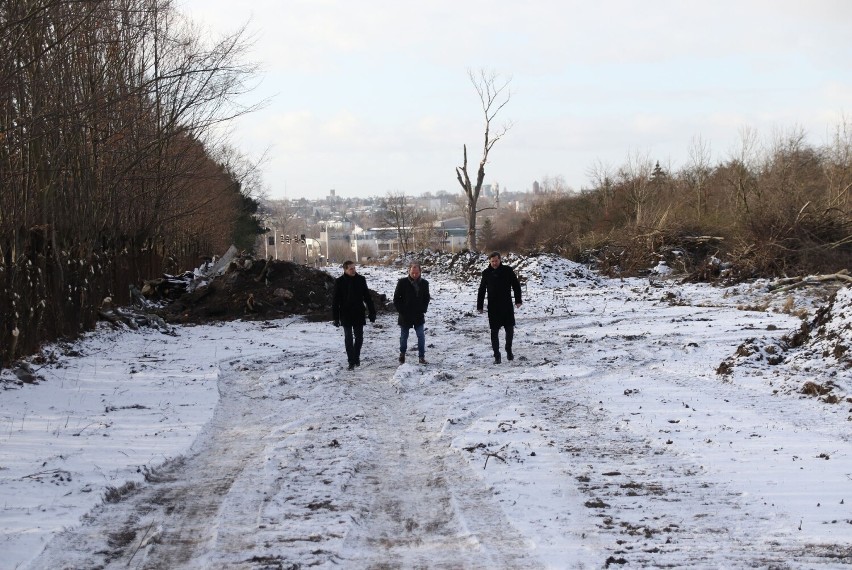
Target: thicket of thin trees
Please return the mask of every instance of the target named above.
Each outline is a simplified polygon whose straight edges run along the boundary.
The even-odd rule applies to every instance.
[[[621,167],[610,167],[599,163],[590,168],[592,187],[577,193],[556,193],[537,203],[523,227],[503,240],[502,247],[555,250],[577,260],[594,261],[602,268],[628,273],[653,266],[662,258],[676,269],[693,273],[698,278],[716,277],[723,263],[730,265],[730,274],[736,278],[791,275],[849,269],[852,261],[852,126],[845,122],[837,126],[829,142],[819,147],[806,142],[805,133],[798,129],[774,135],[768,142],[762,141],[752,129],[743,131],[738,149],[726,159],[713,165],[708,144],[700,139],[692,140],[686,164],[675,170],[640,153],[631,154]]]
[[[235,104],[235,97],[245,92],[255,69],[240,60],[244,55],[243,31],[205,46],[168,0],[4,0],[0,5],[0,331],[0,367],[19,355],[32,353],[41,343],[90,329],[96,322],[98,305],[108,295],[120,303],[128,301],[128,286],[165,271],[174,272],[198,265],[199,256],[221,253],[235,240],[258,229],[252,216],[258,205],[244,189],[245,171],[224,152],[215,153],[211,137],[217,124],[248,110]]]

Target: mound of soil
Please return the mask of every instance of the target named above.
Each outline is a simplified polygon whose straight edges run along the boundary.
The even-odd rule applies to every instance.
[[[834,360],[835,363],[845,369],[852,368],[852,354],[849,350],[852,345],[852,287],[845,287],[836,291],[826,306],[818,310],[813,320],[800,336],[790,341],[793,346],[801,345],[813,354]]]
[[[793,373],[788,375],[798,383],[793,387],[786,390],[820,398],[825,403],[852,402],[852,383],[848,372],[852,367],[852,305],[852,287],[844,287],[837,290],[830,298],[827,304],[817,310],[815,317],[809,322],[803,322],[799,329],[778,339],[756,338],[748,339],[737,348],[736,352],[719,365],[717,374],[728,377],[734,374],[738,368],[760,368],[762,362],[788,369]],[[809,375],[810,370],[829,371],[830,380],[823,384],[814,383]],[[780,385],[783,375],[779,373],[773,380],[776,386]],[[804,378],[804,384],[798,384]]]
[[[303,315],[312,320],[331,320],[331,305],[335,280],[326,272],[307,266],[285,261],[257,261],[243,258],[232,262],[224,273],[211,279],[207,284],[183,294],[158,312],[168,322],[182,324],[241,319],[248,320],[263,320]],[[384,310],[387,300],[384,296],[371,291],[377,311]]]

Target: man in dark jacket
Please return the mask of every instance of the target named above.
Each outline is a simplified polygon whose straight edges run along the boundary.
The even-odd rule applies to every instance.
[[[395,290],[393,300],[394,305],[399,314],[398,321],[400,328],[400,350],[399,363],[404,364],[410,328],[414,328],[418,343],[418,355],[420,364],[427,364],[425,357],[425,315],[430,301],[429,282],[421,277],[421,266],[417,263],[412,263],[409,267],[408,276],[404,277],[398,281]]]
[[[494,363],[498,365],[501,361],[499,341],[499,330],[501,326],[505,329],[505,348],[508,361],[514,359],[512,350],[513,332],[515,323],[514,308],[522,305],[521,287],[515,272],[509,267],[502,264],[501,257],[498,252],[494,252],[489,255],[489,266],[482,273],[477,300],[477,310],[482,313],[486,292],[488,300],[488,316],[491,335],[491,342],[494,355]],[[512,303],[512,292],[514,292],[514,307]]]
[[[343,265],[344,274],[336,279],[335,283],[332,307],[333,322],[336,327],[343,326],[344,331],[345,345],[348,361],[348,369],[353,370],[356,366],[360,366],[360,352],[363,341],[363,329],[366,323],[365,318],[365,306],[371,323],[375,322],[376,316],[375,308],[364,277],[357,273],[355,263],[351,261],[345,261]]]

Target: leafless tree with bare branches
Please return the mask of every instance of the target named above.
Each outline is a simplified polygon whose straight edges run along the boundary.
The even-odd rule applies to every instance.
[[[494,129],[493,122],[498,114],[510,100],[511,94],[508,88],[512,78],[502,79],[494,72],[488,72],[481,70],[476,73],[469,69],[469,77],[480,99],[484,120],[484,132],[482,152],[482,156],[477,169],[475,183],[471,180],[468,170],[468,159],[467,144],[463,146],[463,165],[456,168],[456,176],[466,198],[465,211],[468,224],[467,235],[467,245],[470,250],[476,250],[476,221],[478,212],[477,205],[485,175],[485,166],[492,148],[508,131],[511,127],[512,123],[507,123]]]
[[[413,250],[413,242],[416,230],[422,221],[422,213],[418,211],[413,200],[401,192],[389,192],[386,201],[386,205],[381,214],[382,220],[385,225],[396,230],[402,254]]]
[[[29,352],[48,339],[76,334],[94,325],[100,300],[109,294],[119,303],[128,301],[128,284],[189,262],[197,262],[199,255],[225,251],[253,205],[247,203],[252,170],[231,161],[222,162],[211,150],[222,141],[218,125],[253,109],[239,103],[257,67],[244,59],[248,47],[245,28],[207,44],[177,10],[172,0],[3,0],[0,9],[0,165],[0,347],[15,333],[17,350]],[[0,364],[18,355],[13,350],[0,354]]]
[[[627,162],[618,170],[618,182],[625,188],[627,201],[632,211],[636,225],[642,225],[646,220],[646,210],[653,194],[654,189],[651,180],[654,164],[647,152],[636,151],[628,154]]]
[[[693,138],[688,149],[688,161],[681,174],[684,181],[690,191],[694,193],[696,219],[700,220],[706,212],[707,206],[707,185],[712,169],[710,145],[699,136]]]

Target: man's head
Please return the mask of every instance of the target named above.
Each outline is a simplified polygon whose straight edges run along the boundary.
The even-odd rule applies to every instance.
[[[413,279],[419,279],[421,274],[421,267],[419,263],[411,263],[409,266],[409,276]]]
[[[499,252],[492,252],[489,256],[489,262],[491,267],[495,269],[501,265],[501,256]]]
[[[356,275],[356,264],[352,261],[348,260],[343,263],[343,270],[345,274],[352,276]]]

